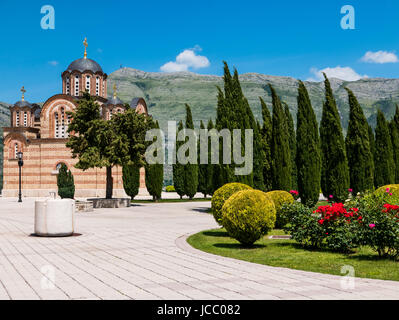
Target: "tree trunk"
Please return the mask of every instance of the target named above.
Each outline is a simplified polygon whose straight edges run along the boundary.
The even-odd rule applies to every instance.
[[[110,166],[106,168],[106,199],[112,199],[113,187],[112,169],[112,167]]]

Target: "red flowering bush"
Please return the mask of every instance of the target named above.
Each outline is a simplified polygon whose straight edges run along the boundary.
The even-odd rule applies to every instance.
[[[290,190],[289,193],[294,197],[295,201],[299,198],[299,192],[296,190]]]

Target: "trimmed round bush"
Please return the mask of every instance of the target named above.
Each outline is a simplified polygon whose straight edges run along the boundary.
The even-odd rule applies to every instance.
[[[399,197],[399,184],[392,184],[390,185],[386,185],[379,188],[375,191],[376,194],[381,193],[391,193],[396,196]],[[389,191],[386,190],[389,189]]]
[[[272,191],[265,193],[273,200],[276,210],[276,220],[275,227],[277,228],[281,228],[285,226],[283,225],[286,225],[288,221],[284,219],[281,211],[283,205],[290,204],[291,204],[295,201],[293,196],[288,192],[280,190],[274,190],[276,191]]]
[[[258,190],[243,190],[233,194],[225,203],[222,209],[222,224],[230,236],[245,245],[251,245],[274,227],[276,216],[276,212],[274,203],[266,193]]]
[[[166,186],[165,191],[168,192],[175,192],[175,187],[172,185],[168,185],[170,186]]]
[[[240,183],[229,183],[224,185],[215,191],[212,197],[211,202],[211,206],[213,215],[216,222],[220,225],[222,225],[221,220],[222,216],[222,212],[221,211],[223,206],[225,202],[230,196],[239,191],[244,190],[250,189],[253,190],[250,186]]]

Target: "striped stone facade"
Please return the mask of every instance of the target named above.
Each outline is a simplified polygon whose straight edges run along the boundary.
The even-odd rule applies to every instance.
[[[48,99],[41,108],[22,99],[10,108],[11,114],[11,127],[3,127],[4,149],[3,153],[4,165],[4,181],[2,193],[3,197],[14,197],[18,196],[19,180],[19,169],[16,155],[19,151],[23,152],[22,183],[22,195],[28,197],[39,197],[48,196],[50,192],[57,192],[57,181],[58,167],[64,162],[74,175],[75,187],[75,197],[104,197],[106,184],[106,168],[91,169],[84,171],[74,168],[77,160],[72,158],[70,149],[65,146],[68,136],[67,129],[71,119],[65,112],[76,110],[79,97],[86,84],[92,96],[96,97],[103,118],[107,120],[112,117],[112,113],[125,111],[125,105],[117,98],[115,92],[113,98],[106,99],[107,75],[102,72],[101,67],[92,60],[80,63],[83,58],[74,61],[62,75],[63,85],[63,93],[55,95]],[[126,197],[123,187],[122,167],[114,167],[112,171],[113,175],[113,197]],[[140,113],[147,113],[147,108],[145,100],[141,98],[135,98],[129,106]],[[140,194],[146,194],[144,169],[142,169],[140,177]],[[80,65],[89,68],[83,71]],[[76,92],[74,88],[75,83],[71,80],[76,80]],[[94,67],[90,66],[91,61],[95,63]]]

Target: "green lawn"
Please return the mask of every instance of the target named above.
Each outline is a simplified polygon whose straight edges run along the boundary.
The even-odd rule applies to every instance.
[[[355,277],[362,277],[389,280],[395,280],[399,281],[399,262],[385,259],[380,259],[371,249],[366,247],[358,249],[356,253],[348,255],[319,250],[313,250],[304,249],[292,240],[276,240],[268,239],[269,235],[285,234],[282,230],[274,230],[262,239],[256,242],[254,248],[245,248],[237,241],[229,237],[224,229],[214,229],[198,233],[188,238],[188,243],[197,249],[214,254],[271,266],[284,267],[301,270],[340,275],[341,267],[347,264],[355,268]]]

